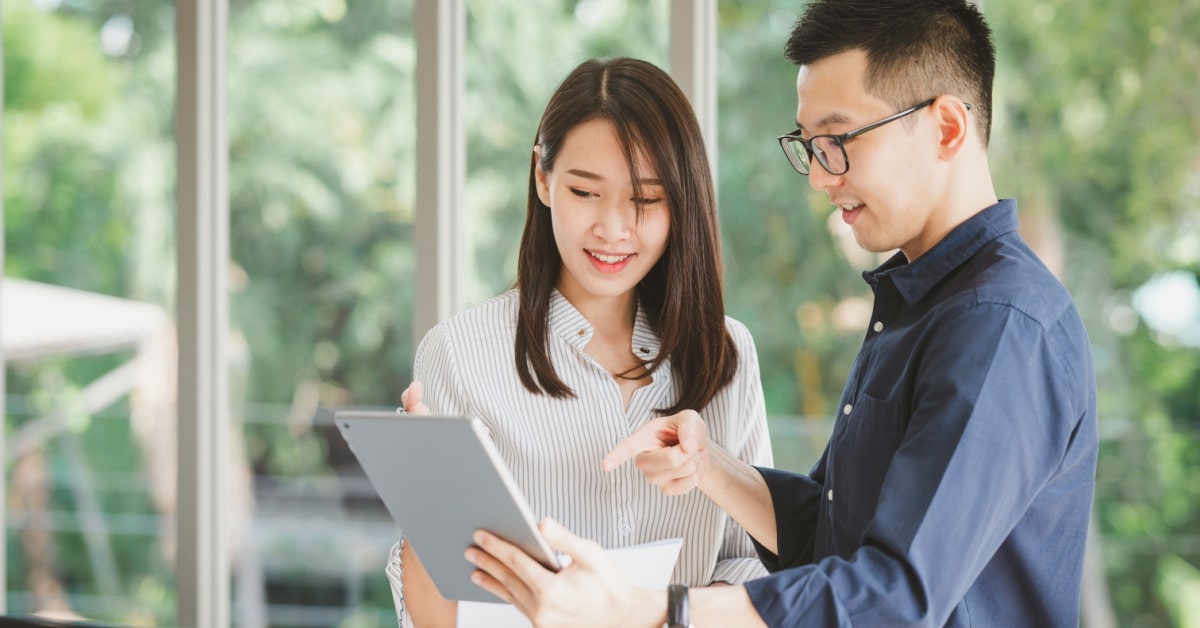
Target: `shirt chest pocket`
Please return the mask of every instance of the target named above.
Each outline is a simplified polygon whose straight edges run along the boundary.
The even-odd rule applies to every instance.
[[[873,516],[885,475],[900,442],[898,404],[861,394],[852,406],[836,442],[836,451],[833,457],[833,511],[835,518],[842,518],[856,528],[864,527]]]

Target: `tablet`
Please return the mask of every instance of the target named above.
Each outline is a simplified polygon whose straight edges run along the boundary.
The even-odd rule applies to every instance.
[[[560,567],[555,555],[537,529],[535,518],[480,420],[472,418],[411,415],[392,412],[342,411],[335,414],[335,423],[395,522],[402,528],[441,594],[448,599],[487,602],[502,601],[469,580],[475,567],[464,558],[464,551],[473,544],[472,533],[483,528],[518,546],[552,570]]]

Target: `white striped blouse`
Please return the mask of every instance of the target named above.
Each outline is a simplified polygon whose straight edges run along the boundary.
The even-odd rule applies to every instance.
[[[745,532],[699,490],[675,497],[665,496],[629,462],[606,474],[599,461],[613,446],[657,415],[652,411],[673,405],[678,395],[668,360],[652,375],[653,381],[635,391],[626,409],[617,381],[583,350],[592,337],[592,326],[557,289],[552,294],[548,317],[550,358],[559,378],[575,392],[575,398],[558,399],[530,393],[521,383],[513,362],[518,303],[517,290],[511,290],[439,324],[426,335],[415,354],[414,379],[424,384],[424,401],[434,414],[478,417],[488,428],[497,448],[528,501],[535,518],[550,516],[575,533],[611,549],[679,536],[685,540],[671,581],[697,587],[714,582],[738,583],[766,574]],[[753,340],[743,324],[727,316],[725,324],[739,352],[739,368],[733,380],[700,412],[712,440],[751,465],[772,466],[772,461],[757,357]],[[660,342],[639,308],[633,335],[633,353],[644,360],[656,357]],[[399,543],[393,550],[387,571],[399,603]]]

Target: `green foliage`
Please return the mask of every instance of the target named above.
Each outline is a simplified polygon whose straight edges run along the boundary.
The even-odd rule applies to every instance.
[[[303,382],[322,382],[324,403],[395,404],[408,380],[413,345],[410,336],[413,265],[412,238],[413,178],[406,165],[414,163],[413,41],[397,36],[392,18],[409,11],[397,3],[308,4],[263,0],[235,15],[231,25],[230,71],[230,202],[234,283],[233,320],[244,331],[253,361],[246,390],[255,402],[287,403]]]
[[[85,24],[36,11],[23,2],[8,2],[3,7],[5,110],[40,112],[49,106],[65,106],[77,111],[76,115],[93,121],[116,94],[118,83],[114,80],[116,71],[99,52],[97,32]],[[64,55],[62,50],[72,50],[74,54]],[[18,126],[8,122],[6,129]]]
[[[869,290],[858,274],[860,260],[851,261],[831,236],[830,220],[832,209],[824,195],[816,193],[787,163],[774,138],[795,128],[795,68],[783,58],[782,49],[797,13],[792,2],[762,2],[754,3],[724,3],[720,6],[721,60],[718,77],[718,192],[725,249],[727,314],[744,322],[755,335],[769,414],[828,415],[839,398],[843,375],[847,372],[863,332],[838,323],[836,306],[842,299],[870,297]]]
[[[1200,628],[1200,569],[1176,556],[1168,554],[1162,558],[1158,582],[1158,587],[1164,600],[1166,600],[1172,619],[1179,628]]]
[[[8,274],[112,293],[123,291],[126,271],[125,264],[96,264],[94,260],[110,258],[127,238],[130,225],[121,209],[117,156],[121,149],[110,135],[96,129],[119,85],[114,71],[95,47],[79,46],[78,41],[95,41],[95,34],[81,24],[5,2],[3,16],[5,67],[5,163],[4,198]],[[60,55],[62,48],[76,49],[77,55]]]

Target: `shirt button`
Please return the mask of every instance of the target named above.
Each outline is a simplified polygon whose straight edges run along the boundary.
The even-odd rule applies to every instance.
[[[622,519],[619,525],[619,531],[622,536],[628,536],[632,531],[632,527],[627,520]]]
[[[880,321],[876,321],[873,326],[873,330],[878,333],[882,331],[884,324]]]
[[[583,336],[586,334],[586,329],[582,328],[578,330],[578,335],[582,337]]]
[[[844,416],[845,415],[850,415],[853,409],[852,405],[850,404],[846,404],[842,411]]]
[[[646,347],[641,347],[639,351],[643,354],[647,354],[651,351]]]
[[[830,501],[834,500],[833,499],[833,492],[831,488],[827,493],[827,499]]]

